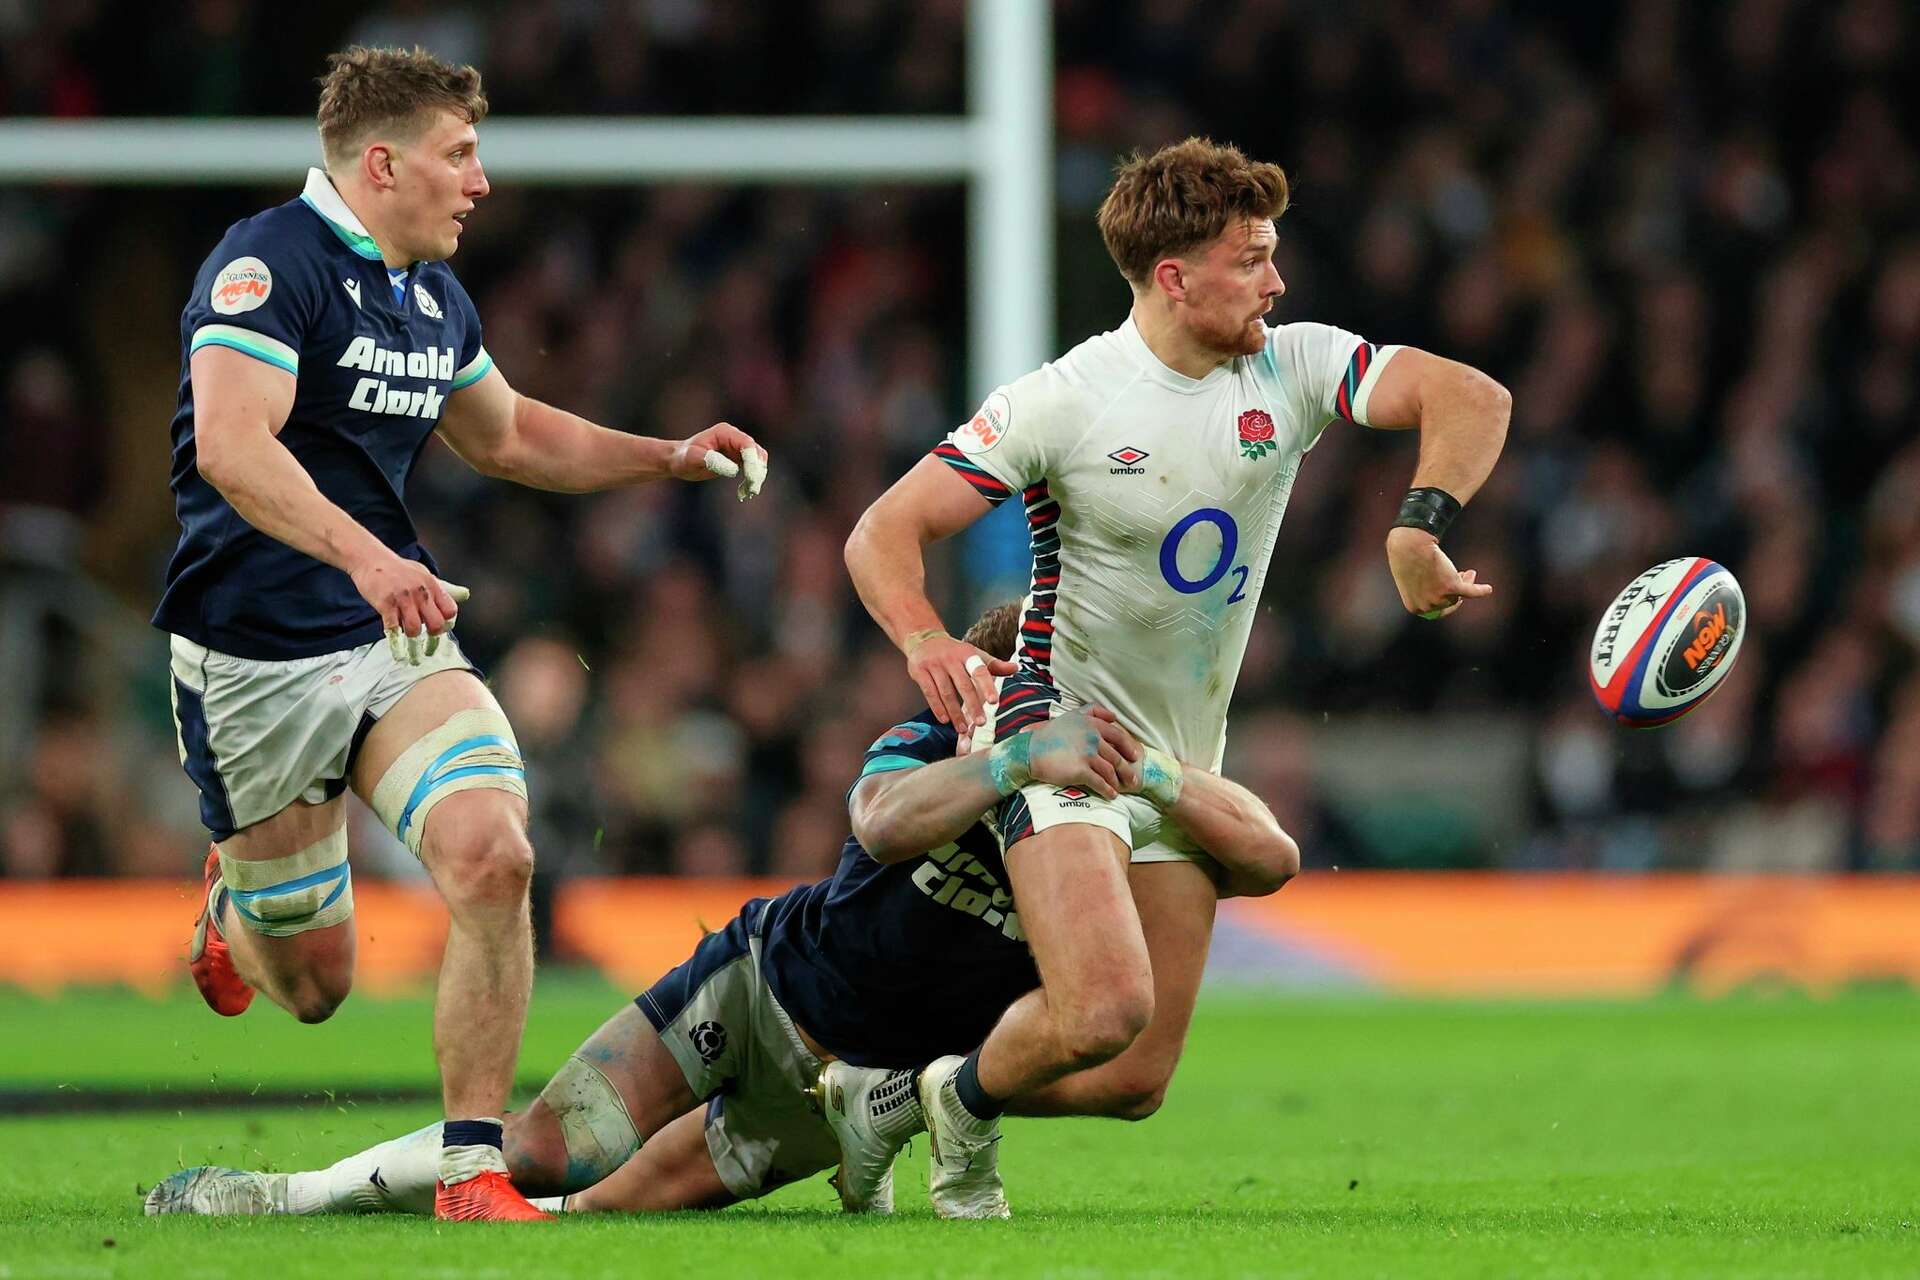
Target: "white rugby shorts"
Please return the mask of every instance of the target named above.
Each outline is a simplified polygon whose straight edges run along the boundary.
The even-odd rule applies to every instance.
[[[759,924],[766,900],[753,900],[726,928],[703,938],[692,955],[635,1000],[679,1066],[694,1096],[707,1100],[705,1134],[709,1153],[725,1187],[738,1198],[751,1199],[840,1164],[839,1142],[824,1118],[810,1107],[809,1094],[824,1063],[803,1041],[761,973]]]
[[[394,659],[386,638],[337,653],[280,661],[249,660],[220,653],[176,635],[170,637],[171,688],[177,744],[183,768],[199,790],[202,820],[216,842],[273,815],[297,799],[318,805],[346,789],[348,769],[364,733],[420,680],[444,670],[474,670],[450,632],[442,636],[436,653],[416,666]]]
[[[988,815],[988,824],[999,839],[1003,852],[1027,837],[1060,825],[1083,823],[1106,828],[1128,845],[1133,863],[1190,861],[1201,866],[1218,882],[1221,872],[1216,861],[1199,848],[1179,824],[1141,796],[1123,795],[1111,801],[1083,788],[1034,783],[1007,797]],[[1074,708],[1056,686],[1025,669],[996,680],[1000,700],[991,707],[993,740],[997,743]]]

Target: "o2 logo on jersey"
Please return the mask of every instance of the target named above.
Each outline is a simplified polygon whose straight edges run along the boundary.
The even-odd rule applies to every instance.
[[[272,273],[263,261],[253,255],[233,259],[217,273],[210,289],[209,302],[213,311],[222,315],[236,315],[256,309],[267,301],[272,287]]]
[[[1238,549],[1239,533],[1236,522],[1228,512],[1215,508],[1200,508],[1183,517],[1169,531],[1160,547],[1159,563],[1164,578],[1175,591],[1190,595],[1208,591],[1231,572],[1237,576],[1234,588],[1226,603],[1237,603],[1245,598],[1245,587],[1249,572],[1249,566],[1232,564]],[[1180,563],[1180,554],[1184,540],[1203,527],[1212,530],[1219,539],[1218,556],[1210,569],[1198,578],[1188,578]]]

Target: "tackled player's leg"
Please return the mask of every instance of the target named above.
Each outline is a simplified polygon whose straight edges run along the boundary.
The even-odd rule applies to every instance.
[[[643,1150],[652,1153],[642,1167],[667,1182],[658,1187],[625,1183],[633,1207],[680,1208],[708,1204],[719,1181],[697,1120],[701,1111],[676,1059],[637,1007],[628,1003],[569,1057],[529,1108],[504,1119],[503,1154],[513,1185],[557,1203],[570,1193],[583,1191],[613,1174]],[[146,1198],[146,1212],[207,1214],[400,1212],[435,1213],[445,1126],[438,1122],[344,1158],[326,1169],[279,1175],[211,1167],[184,1169],[162,1181]],[[698,1158],[674,1145],[654,1153],[655,1136],[690,1111],[697,1117],[692,1132],[701,1144]]]

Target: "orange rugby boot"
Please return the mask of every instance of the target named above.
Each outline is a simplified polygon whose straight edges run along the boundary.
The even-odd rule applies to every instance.
[[[194,982],[207,1005],[222,1016],[236,1016],[247,1010],[256,991],[242,979],[234,968],[230,949],[223,936],[209,904],[221,869],[217,849],[211,848],[204,869],[204,888],[201,913],[196,921],[188,959]]]
[[[552,1220],[553,1216],[533,1206],[513,1185],[506,1175],[491,1169],[452,1186],[436,1182],[434,1217],[441,1220],[458,1221],[529,1221]]]

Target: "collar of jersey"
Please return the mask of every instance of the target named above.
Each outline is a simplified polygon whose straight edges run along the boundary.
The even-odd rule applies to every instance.
[[[378,262],[383,257],[374,239],[339,194],[325,171],[319,168],[310,168],[301,200],[319,216],[339,239],[359,256]]]
[[[1139,332],[1130,314],[1116,332],[1119,340],[1141,366],[1150,379],[1169,389],[1181,392],[1194,392],[1209,388],[1219,379],[1227,376],[1234,361],[1225,362],[1198,379],[1187,376],[1168,366],[1155,354]]]

